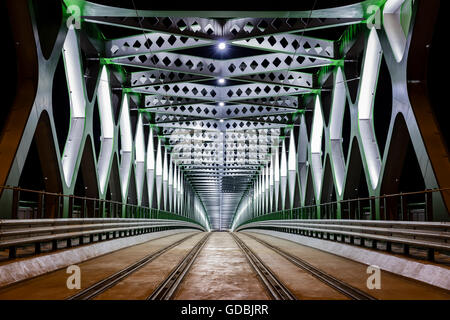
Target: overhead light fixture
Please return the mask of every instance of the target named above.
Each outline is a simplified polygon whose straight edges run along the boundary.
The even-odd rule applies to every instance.
[[[224,122],[224,119],[221,119],[218,121],[223,122]]]
[[[225,79],[223,78],[219,78],[218,81],[219,84],[224,84],[225,83]]]
[[[226,47],[226,43],[224,42],[219,42],[218,46],[219,50],[224,50]]]
[[[219,106],[223,107],[225,104],[224,102],[219,102]]]

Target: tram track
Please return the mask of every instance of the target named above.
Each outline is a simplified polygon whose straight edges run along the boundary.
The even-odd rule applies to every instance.
[[[270,296],[274,300],[296,300],[295,296],[278,278],[275,274],[238,236],[233,233],[230,233],[233,238],[238,246],[244,254],[250,264],[257,274]]]
[[[191,234],[157,251],[146,256],[138,261],[103,279],[67,298],[67,300],[88,300],[93,299],[117,284],[165,253],[183,243],[194,236],[196,234]],[[373,296],[342,281],[326,273],[305,261],[253,235],[246,233],[245,235],[280,255],[299,268],[305,271],[335,290],[348,297],[355,300],[377,300]],[[261,281],[270,297],[275,300],[296,300],[297,298],[290,290],[250,247],[238,236],[234,233],[230,233],[239,248]],[[199,254],[209,238],[211,234],[208,233],[192,247],[180,262],[160,284],[147,298],[147,300],[171,300]]]
[[[111,275],[97,282],[90,286],[65,299],[67,300],[90,300],[101,294],[121,281],[127,277],[134,273],[165,253],[181,244],[191,238],[195,235],[195,233],[187,236],[157,251],[148,255],[134,263]]]
[[[252,235],[245,233],[245,235],[282,256],[296,266],[310,274],[330,287],[334,289],[353,300],[377,300],[376,298],[369,294],[359,289],[354,287],[343,281],[334,277],[327,273],[310,264],[304,260],[297,257],[285,251],[278,247],[274,246],[267,242]]]
[[[166,279],[153,291],[151,295],[147,297],[147,300],[170,300],[174,295],[192,265],[209,238],[212,233],[208,233],[198,242],[172,271]]]

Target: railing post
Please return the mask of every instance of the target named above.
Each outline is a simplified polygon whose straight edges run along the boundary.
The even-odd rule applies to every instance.
[[[432,192],[426,192],[425,195],[425,216],[427,221],[433,221],[432,196]]]
[[[85,196],[82,200],[81,211],[81,215],[80,213],[81,218],[85,218],[86,216],[86,199]]]
[[[376,214],[375,203],[375,199],[374,197],[370,197],[369,201],[370,205],[371,218],[372,220],[376,220]]]
[[[359,197],[357,201],[358,205],[358,218],[360,221],[361,217],[361,206]]]
[[[403,212],[402,214],[404,215],[404,219],[402,220],[410,221],[411,219],[408,209],[406,198],[406,196],[402,196],[402,202]]]
[[[73,217],[73,206],[74,198],[70,196],[69,199],[69,208],[68,217],[71,218]]]
[[[410,251],[409,248],[410,248],[408,244],[404,244],[403,247],[403,251],[404,255],[409,255]]]
[[[42,216],[44,209],[43,211],[44,200],[43,198],[44,194],[40,192],[39,194],[38,192],[38,204],[37,213],[38,219],[42,219],[44,217]]]
[[[10,248],[9,246],[9,259],[15,259],[17,256],[17,251],[15,246],[11,246]]]
[[[405,220],[404,208],[404,204],[402,192],[400,192],[400,209],[401,219],[398,220]]]
[[[387,252],[391,252],[392,250],[392,246],[391,242],[387,241],[389,242],[386,242],[386,250]]]
[[[427,252],[427,257],[428,261],[434,261],[434,257],[435,251],[433,248],[429,248]]]
[[[18,217],[19,204],[20,196],[20,190],[16,189],[14,189],[13,192],[13,199],[11,217],[13,219],[17,219]]]
[[[343,212],[342,203],[341,201],[337,201],[335,204],[335,208],[336,212],[335,217],[337,219],[342,219],[343,217]]]
[[[57,207],[58,208],[56,214],[56,218],[58,218],[62,217],[61,208],[61,194],[58,194]]]
[[[371,241],[371,246],[373,249],[377,249],[377,240],[372,239],[374,240]]]
[[[351,219],[351,204],[349,200],[347,203],[348,212],[347,217],[347,219]]]

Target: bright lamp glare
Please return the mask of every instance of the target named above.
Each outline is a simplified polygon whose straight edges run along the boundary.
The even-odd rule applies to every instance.
[[[224,122],[224,119],[220,119],[220,122]]]
[[[226,43],[225,42],[221,42],[218,44],[218,48],[221,50],[224,50],[226,47]]]
[[[224,84],[225,83],[225,79],[223,78],[219,78],[218,81],[219,84]]]
[[[219,102],[219,106],[223,107],[225,104],[224,102]]]

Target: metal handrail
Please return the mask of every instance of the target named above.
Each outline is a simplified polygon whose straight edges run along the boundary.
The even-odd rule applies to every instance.
[[[239,224],[239,226],[249,222],[258,221],[269,215],[278,215],[282,216],[285,214],[291,214],[295,212],[302,211],[307,211],[312,209],[316,209],[319,207],[323,207],[337,205],[345,206],[345,204],[355,203],[359,203],[363,201],[367,201],[384,200],[390,198],[401,197],[399,198],[415,195],[425,195],[436,192],[450,191],[450,186],[445,188],[441,188],[429,189],[421,191],[407,192],[403,193],[403,192],[392,194],[359,198],[337,200],[335,201],[325,203],[309,205],[304,206],[295,208],[277,211],[274,211],[256,216],[250,219]],[[365,209],[372,207],[368,206],[358,209]],[[346,211],[346,208],[342,208],[342,210]],[[426,205],[425,201],[422,205]]]
[[[84,197],[80,196],[64,194],[60,193],[51,192],[43,190],[35,190],[29,189],[13,186],[6,186],[0,185],[0,189],[13,190],[18,190],[18,191],[34,193],[43,194],[53,196],[59,196],[77,199],[81,200],[96,201],[100,201],[109,203],[114,204],[131,206],[151,209],[153,208],[148,207],[144,207],[132,204],[126,204],[118,201],[103,199],[88,197],[84,196]]]
[[[177,219],[183,220],[199,224],[198,222],[187,216],[181,215],[176,213],[149,207],[136,205],[136,204],[123,203],[119,201],[87,197],[51,192],[43,190],[35,190],[14,186],[6,186],[0,185],[0,195],[4,189],[5,190],[17,191],[21,193],[29,193],[48,196],[55,197],[62,197],[76,199],[84,202],[84,204],[75,204],[74,201],[71,205],[73,214],[74,213],[73,209],[80,209],[82,211],[87,209],[87,201],[92,201],[88,204],[90,205],[94,204],[94,212],[101,209],[95,205],[101,203],[105,206],[118,206],[114,209],[117,213],[117,207],[121,207],[123,206],[128,210],[143,210],[151,213],[152,214],[156,214],[157,217],[162,215],[167,216],[173,217]],[[24,201],[17,198],[17,206],[19,207],[21,201]],[[36,207],[32,206],[26,206],[26,208],[36,209]],[[39,207],[39,201],[34,202]],[[31,204],[33,201],[26,201]]]
[[[427,226],[427,229],[419,229],[416,227],[424,227],[424,225],[405,225],[394,228],[395,223],[386,225],[368,224],[353,224],[337,223],[333,224],[327,223],[321,223],[317,221],[310,223],[310,221],[301,220],[301,222],[289,220],[281,222],[277,220],[278,221],[263,221],[254,223],[255,225],[262,226],[294,227],[298,226],[310,228],[311,227],[321,229],[328,231],[335,230],[346,230],[353,231],[358,230],[370,234],[400,234],[408,236],[433,238],[444,242],[450,240],[450,232],[442,230],[440,229],[450,230],[450,224],[444,225],[443,224],[437,225],[436,224]],[[403,228],[408,227],[414,227],[414,229]],[[431,229],[439,229],[437,230],[429,230]]]
[[[135,219],[113,218],[100,219],[100,218],[77,218],[73,219],[24,219],[12,220],[10,219],[0,220],[0,248],[9,248],[9,258],[16,258],[16,247],[34,244],[36,254],[41,253],[41,244],[52,242],[52,251],[58,250],[58,241],[67,240],[67,247],[72,247],[72,238],[79,238],[79,244],[84,244],[84,238],[89,235],[89,243],[94,242],[94,236],[98,235],[98,241],[102,241],[102,235],[106,235],[106,239],[109,239],[111,234],[115,238],[125,236],[129,236],[146,233],[173,229],[174,228],[184,228],[197,229],[205,231],[203,227],[195,223],[181,220],[163,219]]]
[[[275,219],[273,220],[267,220],[257,221],[255,222],[262,223],[318,223],[326,225],[329,224],[356,225],[368,225],[395,226],[399,226],[415,228],[420,227],[443,228],[441,227],[450,228],[450,222],[437,222],[414,221],[392,220],[373,220],[351,219]]]
[[[392,243],[403,244],[403,253],[408,255],[410,246],[421,248],[425,248],[428,252],[427,259],[433,262],[436,249],[450,252],[450,222],[424,222],[388,221],[348,220],[336,219],[330,220],[312,219],[314,220],[298,219],[290,219],[286,220],[269,220],[245,223],[239,226],[236,231],[251,229],[261,229],[285,232],[329,240],[337,241],[337,236],[341,236],[341,242],[345,242],[345,237],[349,237],[349,243],[354,245],[354,239],[359,238],[363,246],[366,239],[371,240],[372,244],[372,248],[377,249],[377,241],[381,241],[386,242],[386,249],[389,253],[392,249]]]
[[[329,205],[333,204],[350,202],[361,201],[374,200],[378,199],[391,198],[402,196],[406,196],[419,194],[423,194],[437,192],[446,191],[450,191],[450,187],[445,187],[447,188],[441,188],[429,189],[421,191],[408,192],[402,193],[402,192],[394,194],[386,194],[378,196],[374,196],[361,198],[346,199],[338,200],[331,202],[324,203],[317,205],[312,205],[295,208],[291,209],[292,210],[304,208],[315,207],[323,205]],[[281,211],[276,211],[279,212]]]

